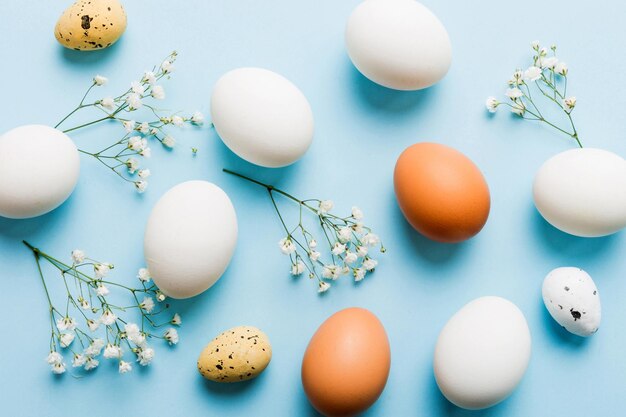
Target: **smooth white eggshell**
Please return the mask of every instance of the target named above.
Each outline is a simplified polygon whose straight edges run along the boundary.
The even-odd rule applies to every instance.
[[[434,370],[436,381],[443,395],[450,401],[460,407],[467,409],[483,409],[494,405],[502,401],[512,393],[524,375],[529,361],[531,350],[531,338],[529,328],[522,312],[511,302],[503,298],[491,296],[474,299],[457,312],[447,323],[442,330],[437,341],[434,356]]]
[[[268,70],[259,68],[239,68],[226,73],[216,82],[211,99],[211,117],[216,130],[223,142],[236,154],[249,162],[266,167],[279,167],[289,165],[301,158],[308,149],[312,141],[314,130],[314,122],[311,108],[306,98],[298,88],[283,76]]]
[[[582,269],[573,267],[561,267],[550,272],[544,280],[542,288],[543,301],[551,316],[568,331],[579,336],[587,337],[597,332],[601,321],[601,304],[598,290],[591,276]]]
[[[425,6],[413,0],[366,0],[356,7],[348,21],[345,36],[348,55],[357,69],[365,76],[371,80],[386,87],[399,90],[417,90],[426,88],[436,83],[446,75],[451,64],[451,45],[446,29],[436,16]]]
[[[230,262],[236,245],[238,229],[235,210],[227,194],[220,187],[205,181],[188,181],[173,187],[161,197],[150,214],[144,236],[144,253],[148,268],[155,283],[165,294],[173,298],[188,298],[200,294],[212,286],[222,275]]]
[[[544,163],[535,176],[533,191],[535,205],[544,218],[555,227],[569,234],[584,237],[596,237],[612,234],[626,227],[626,160],[618,155],[605,150],[590,148],[570,150],[557,154]]]
[[[25,125],[9,131],[0,137],[0,216],[17,219],[32,218],[49,212],[61,205],[71,194],[78,180],[80,169],[79,154],[73,141],[64,133],[51,127],[42,125]]]

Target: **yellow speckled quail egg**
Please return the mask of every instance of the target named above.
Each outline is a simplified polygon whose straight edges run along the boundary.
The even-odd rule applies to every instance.
[[[65,47],[71,49],[83,51],[96,50],[106,48],[115,43],[123,34],[127,25],[127,18],[124,8],[118,0],[78,0],[66,9],[57,22],[55,29],[55,36],[59,43]]]

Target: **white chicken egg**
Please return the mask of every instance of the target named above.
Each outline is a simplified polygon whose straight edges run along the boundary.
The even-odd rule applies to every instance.
[[[298,88],[283,76],[268,70],[259,68],[239,68],[226,73],[216,82],[211,99],[211,114],[214,126],[221,139],[235,154],[251,163],[266,167],[280,167],[292,164],[303,156],[312,142],[314,130],[314,122],[311,108],[306,98]]]
[[[597,237],[612,234],[626,227],[626,160],[620,156],[606,150],[590,148],[570,150],[557,154],[544,163],[535,176],[533,187],[534,202],[541,215],[553,226],[569,234],[584,237]]]
[[[434,358],[434,370],[436,381],[443,395],[450,401],[460,407],[467,409],[483,409],[494,405],[502,401],[511,394],[521,380],[528,366],[531,350],[531,336],[525,317],[518,307],[502,297],[488,296],[473,300],[458,311],[446,324],[440,334],[436,344]]]
[[[413,0],[366,0],[356,7],[348,21],[345,36],[347,52],[354,65],[364,76],[377,83],[386,87],[399,90],[420,90],[435,84],[445,76],[451,64],[451,45],[446,29],[436,16],[425,6]]]
[[[61,205],[71,194],[75,187],[79,177],[80,163],[78,151],[72,140],[64,133],[51,127],[42,125],[25,125],[9,131],[0,137],[0,216],[16,219],[32,218],[49,212]]]
[[[144,253],[148,269],[155,283],[164,294],[177,299],[193,297],[210,288],[224,273],[231,259],[236,246],[238,229],[235,210],[227,194],[220,187],[205,181],[188,181],[173,187],[160,198],[150,214],[144,236]]]

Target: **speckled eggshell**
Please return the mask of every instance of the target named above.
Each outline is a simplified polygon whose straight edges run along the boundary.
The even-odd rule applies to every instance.
[[[269,339],[265,333],[255,327],[249,326],[238,326],[225,331],[218,336],[205,347],[199,356],[197,364],[200,374],[205,378],[215,382],[224,383],[239,382],[255,378],[267,367],[271,359],[272,351]]]
[[[85,51],[102,49],[111,46],[123,35],[127,25],[127,18],[124,8],[118,0],[78,0],[66,9],[57,22],[55,29],[55,36],[59,43],[67,48],[76,50]]]
[[[542,294],[544,303],[550,314],[556,321],[568,331],[578,336],[587,337],[597,332],[601,321],[601,305],[599,293],[595,284],[590,275],[582,269],[573,267],[563,267],[552,270],[543,281]]]

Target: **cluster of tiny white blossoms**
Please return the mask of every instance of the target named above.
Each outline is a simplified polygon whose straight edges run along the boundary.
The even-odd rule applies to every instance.
[[[54,374],[62,374],[66,372],[66,364],[64,355],[70,355],[72,367],[90,371],[98,367],[102,358],[117,361],[119,373],[126,373],[132,370],[133,361],[144,367],[151,363],[155,355],[155,351],[147,342],[152,339],[162,339],[172,346],[180,340],[175,326],[180,326],[182,322],[180,314],[174,314],[165,322],[159,322],[170,305],[164,303],[166,297],[151,281],[150,273],[145,267],[139,270],[137,276],[141,286],[133,288],[108,280],[107,277],[113,268],[112,264],[97,261],[87,257],[83,251],[75,250],[71,252],[72,264],[67,264],[24,242],[33,251],[49,305],[51,333],[50,342],[50,350],[46,360]],[[66,291],[66,296],[61,304],[65,308],[58,308],[53,304],[52,297],[44,276],[41,259],[45,260],[59,271]],[[112,289],[124,289],[132,295],[130,304],[112,303],[109,296]],[[121,316],[130,310],[137,310],[141,316],[140,322],[135,323]],[[153,332],[165,327],[165,331],[159,334]],[[128,359],[127,351],[134,358]]]
[[[525,70],[517,69],[508,82],[508,88],[506,92],[507,101],[501,102],[493,96],[488,97],[485,103],[487,110],[491,113],[495,113],[500,105],[508,106],[511,112],[525,119],[542,122],[571,137],[582,147],[580,140],[571,115],[577,103],[576,97],[567,94],[567,85],[569,68],[565,62],[559,60],[556,55],[557,46],[553,45],[549,48],[541,46],[539,42],[535,41],[530,44],[534,53],[532,60],[532,65]],[[569,127],[561,127],[555,122],[548,120],[541,111],[539,97],[543,98],[557,107],[565,116],[568,121]]]
[[[350,216],[340,217],[331,213],[334,203],[330,200],[309,199],[301,200],[279,189],[225,169],[224,171],[265,187],[268,191],[271,200],[285,232],[285,236],[278,242],[279,250],[291,260],[291,275],[298,276],[307,273],[310,279],[316,279],[318,292],[326,292],[331,286],[331,282],[345,275],[352,275],[357,282],[363,280],[368,273],[374,272],[379,262],[371,256],[371,247],[379,247],[381,254],[386,251],[379,237],[368,227],[363,224],[363,212],[357,207],[352,207]],[[288,228],[274,198],[275,192],[297,203],[299,207],[299,223],[292,228]],[[316,215],[323,236],[320,242],[306,227],[302,217],[305,210]],[[328,252],[323,254],[324,247]]]
[[[103,116],[91,122],[63,130],[65,133],[108,120],[114,120],[120,123],[125,132],[122,138],[98,152],[89,152],[83,149],[79,151],[95,158],[125,181],[134,185],[137,191],[141,193],[145,191],[148,185],[148,178],[151,174],[150,169],[143,167],[140,160],[151,157],[150,140],[156,140],[166,148],[174,148],[177,140],[166,131],[167,127],[182,127],[186,125],[202,125],[205,119],[203,113],[197,112],[190,115],[172,114],[163,114],[150,101],[165,99],[165,89],[158,83],[164,79],[169,79],[173,71],[177,53],[173,52],[161,64],[144,73],[138,80],[132,82],[126,91],[116,96],[108,96],[89,103],[84,102],[93,88],[103,86],[109,82],[107,78],[100,75],[95,76],[90,86],[77,107],[55,126],[57,128],[79,110],[86,108],[94,108],[104,112]],[[143,120],[137,120],[136,114],[139,109],[148,109],[148,117]]]

